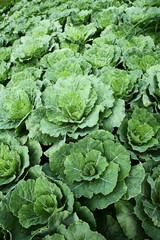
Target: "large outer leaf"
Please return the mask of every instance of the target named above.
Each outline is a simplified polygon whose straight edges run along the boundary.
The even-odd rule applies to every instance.
[[[47,119],[42,119],[40,123],[40,131],[44,134],[46,134],[52,137],[59,137],[61,135],[63,136],[67,134],[67,132],[75,132],[75,131],[77,127],[73,125],[69,124],[60,125],[60,126],[57,125],[51,122],[47,121]]]
[[[119,176],[118,177],[119,181],[123,180],[124,179],[128,176],[131,166],[130,165],[130,156],[128,152],[126,150],[122,145],[118,143],[114,143],[113,141],[105,141],[104,144],[105,155],[108,161],[110,162],[112,161],[118,164],[120,168]]]
[[[42,150],[40,145],[39,142],[33,140],[29,140],[27,144],[27,145],[29,149],[30,162],[30,166],[34,166],[35,165],[40,164],[42,154]]]
[[[115,100],[114,106],[112,112],[112,113],[109,117],[109,118],[104,120],[104,129],[112,132],[114,128],[114,127],[118,127],[122,124],[121,123],[125,116],[125,104],[123,100],[119,99],[116,102]]]
[[[10,194],[9,194],[1,201],[0,206],[0,226],[1,226],[5,229],[6,229],[10,232],[12,237],[11,239],[22,240],[22,239],[26,240],[30,240],[31,238],[31,231],[27,229],[27,230],[22,227],[19,223],[16,217],[14,216],[13,215],[9,208],[9,202]]]
[[[40,124],[41,120],[45,114],[45,109],[42,107],[40,107],[35,110],[34,110],[26,121],[26,127],[28,131],[29,129],[29,133],[28,135],[30,139],[32,139],[36,140],[40,142],[44,145],[49,145],[53,143],[54,142],[54,138],[47,134],[42,134],[42,132],[40,130]]]
[[[71,153],[79,153],[83,154],[84,157],[87,153],[93,149],[101,152],[102,153],[104,152],[103,147],[103,145],[101,141],[100,140],[102,139],[102,135],[101,134],[97,140],[95,140],[93,139],[94,138],[86,137],[78,141],[77,143],[73,144],[72,143]],[[99,132],[100,131],[95,131],[97,132],[93,132],[93,136],[95,136],[95,139],[97,138],[96,137]]]
[[[70,153],[73,147],[73,143],[68,143],[70,144],[63,144],[58,151],[55,151],[50,157],[50,168],[55,174],[59,174],[61,175],[64,170],[64,162],[66,158]]]
[[[102,235],[97,233],[98,232],[94,232],[89,229],[89,225],[86,223],[81,221],[77,221],[79,222],[76,222],[70,225],[67,230],[66,229],[64,233],[63,231],[63,233],[66,238],[66,240],[73,240],[88,239],[99,240],[103,240],[105,239]]]
[[[84,196],[88,198],[91,198],[93,196],[93,192],[92,189],[89,189],[89,182],[82,181],[77,183],[73,182],[75,183],[66,182],[69,187],[74,194],[76,198],[80,198],[80,197]]]
[[[149,219],[151,219],[151,220],[155,226],[159,228],[160,226],[160,211],[159,206],[155,205],[154,205],[148,201],[146,199],[143,203],[144,208],[144,212],[148,215]]]
[[[79,123],[79,128],[84,129],[82,128],[88,127],[92,127],[96,125],[99,119],[99,115],[102,110],[102,112],[104,111],[104,107],[101,105],[97,105],[85,119],[80,125]]]
[[[105,221],[106,226],[105,227],[105,234],[107,238],[107,239],[114,240],[128,240],[128,239],[124,234],[119,224],[111,215],[107,215]]]
[[[113,192],[112,192],[106,196],[102,195],[103,194],[95,195],[90,199],[85,201],[85,203],[91,210],[95,210],[96,208],[100,209],[104,209],[106,208],[113,203],[119,201],[126,192],[127,190],[127,188],[123,180],[122,182],[118,182],[117,186],[116,187]]]
[[[136,196],[141,193],[141,186],[142,182],[144,179],[145,175],[145,171],[143,167],[142,163],[139,163],[139,164],[132,167],[128,177],[126,178],[125,183],[126,181],[127,191],[123,198],[126,200],[128,200]]]
[[[85,206],[81,206],[79,202],[75,202],[74,206],[74,210],[77,214],[80,219],[88,223],[91,229],[94,230],[96,229],[96,221],[93,213]]]
[[[130,239],[135,240],[139,240],[144,239],[145,235],[142,228],[141,227],[137,218],[135,214],[134,213],[133,209],[133,205],[128,201],[121,200],[115,204],[116,210],[116,215],[119,222],[126,236]]]
[[[34,203],[35,199],[34,190],[35,184],[35,180],[29,179],[31,180],[26,181],[22,180],[15,189],[11,196],[9,204],[10,210],[12,211],[14,215],[18,217],[18,213],[21,208],[24,204],[27,204]]]

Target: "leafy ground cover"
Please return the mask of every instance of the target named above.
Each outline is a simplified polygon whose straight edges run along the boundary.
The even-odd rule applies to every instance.
[[[160,83],[160,0],[154,0],[79,0],[75,1],[69,0],[23,0],[15,1],[1,2],[0,9],[0,239],[5,240],[143,240],[160,240]]]

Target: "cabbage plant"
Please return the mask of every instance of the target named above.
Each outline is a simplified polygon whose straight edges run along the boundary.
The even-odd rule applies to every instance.
[[[27,168],[28,168],[30,164],[29,159],[29,154],[28,147],[26,146],[20,145],[22,144],[8,132],[1,132],[0,139],[0,190],[4,192],[6,192],[13,188],[18,182],[19,180],[23,178]]]
[[[143,83],[145,87],[145,92],[143,93],[144,95],[143,100],[143,104],[148,107],[148,106],[153,105],[155,105],[159,110],[160,94],[160,71],[159,69],[160,65],[155,65],[151,67],[146,71],[146,72],[143,77]],[[147,96],[147,100],[146,98]]]
[[[102,240],[105,239],[101,234],[90,229],[95,229],[96,223],[93,215],[89,209],[85,206],[82,206],[74,201],[73,193],[69,189],[66,184],[58,180],[51,180],[51,178],[47,178],[42,171],[37,176],[33,176],[29,179],[20,181],[12,192],[10,192],[4,196],[0,191],[0,222],[1,230],[0,234],[3,236],[10,236],[11,239],[16,237],[18,239],[44,239],[59,237],[63,239],[72,239],[86,236],[88,240],[91,237]],[[6,218],[3,217],[7,212]]]
[[[134,209],[135,213],[140,220],[141,220],[142,226],[147,234],[154,240],[159,240],[160,238],[160,218],[159,214],[160,210],[160,173],[160,166],[159,161],[155,162],[151,161],[148,161],[145,165],[146,175],[145,179],[143,183],[142,194],[138,195],[136,198],[136,205]]]
[[[83,75],[91,73],[91,65],[82,57],[83,58],[71,57],[65,58],[65,56],[63,56],[62,55],[61,60],[57,59],[57,63],[55,58],[56,54],[50,54],[50,56],[48,56],[48,61],[51,66],[52,67],[47,68],[44,75],[43,79],[51,82],[54,83],[60,78],[65,77],[70,77],[73,75]],[[58,55],[57,53],[57,57],[58,59]],[[72,50],[71,52],[73,52]],[[64,57],[64,61],[63,59]],[[60,58],[60,55],[59,56]]]
[[[127,187],[125,183],[125,179],[129,174],[131,168],[130,157],[129,153],[124,149],[122,145],[114,140],[114,136],[110,133],[104,130],[100,130],[92,133],[76,143],[72,143],[62,145],[59,150],[54,152],[50,157],[50,167],[54,175],[65,182],[70,188],[76,197],[76,198],[85,197],[87,206],[92,209],[98,208],[102,209],[119,200],[127,191]]]
[[[154,52],[147,49],[147,51],[146,51],[136,48],[136,46],[133,47],[128,49],[123,52],[123,64],[126,69],[131,70],[137,70],[135,69],[141,70],[144,72],[151,67],[159,63],[159,56],[158,52]]]
[[[65,184],[60,181],[53,182],[49,181],[46,177],[42,176],[34,180],[35,179],[30,179],[26,181],[21,181],[14,190],[11,195],[9,202],[10,209],[13,214],[18,218],[20,223],[24,228],[28,228],[31,226],[42,225],[47,223],[49,217],[57,212],[66,210],[72,213],[74,200],[73,195]]]
[[[16,82],[13,81],[9,82],[7,86],[5,87],[1,85],[0,88],[0,105],[1,109],[0,116],[0,129],[15,129],[23,123],[30,113],[40,101],[40,89],[39,87],[33,80],[29,79],[21,81],[20,82],[17,77]]]
[[[76,138],[80,135],[83,136],[85,135],[99,125],[102,119],[109,116],[114,102],[114,98],[111,90],[109,85],[105,84],[98,78],[92,75],[89,76],[85,75],[79,75],[66,78],[59,78],[55,84],[48,86],[42,94],[42,107],[35,110],[31,114],[26,122],[26,127],[34,137],[34,130],[37,125],[35,136],[37,133],[37,128],[42,134],[46,134],[52,137],[66,136],[67,135]],[[39,115],[41,117],[35,117]],[[108,93],[106,97],[106,92]]]
[[[28,60],[34,57],[40,57],[44,55],[47,51],[50,45],[51,36],[47,35],[42,36],[38,37],[25,36],[20,39],[20,43],[16,42],[12,52],[11,55],[11,61],[13,62],[17,60],[21,62]],[[18,43],[18,47],[16,46]]]
[[[101,68],[105,66],[115,66],[120,58],[121,54],[121,50],[118,46],[114,45],[104,44],[93,44],[93,45],[88,48],[90,49],[86,49],[85,54],[84,52],[84,57],[95,69],[97,68]]]
[[[120,98],[126,101],[126,102],[130,101],[133,97],[135,94],[136,96],[138,92],[139,94],[140,82],[140,78],[142,74],[142,72],[137,70],[128,72],[127,71],[115,68],[107,67],[105,67],[98,71],[98,75],[99,75],[103,82],[110,85],[113,92],[115,98]]]
[[[154,150],[158,149],[160,147],[159,142],[159,136],[160,124],[158,114],[153,113],[148,111],[144,108],[137,108],[131,113],[133,114],[128,114],[128,117],[122,121],[120,128],[118,129],[118,133],[121,141],[124,142],[125,146],[129,149],[138,153],[142,153],[147,151]]]

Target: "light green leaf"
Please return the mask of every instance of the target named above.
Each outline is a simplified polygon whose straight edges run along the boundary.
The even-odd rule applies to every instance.
[[[42,170],[42,166],[38,165],[34,165],[36,166],[31,167],[28,171],[27,177],[30,179],[32,179],[36,180],[38,177],[46,175],[45,174]]]
[[[104,129],[112,132],[114,128],[114,127],[118,127],[122,124],[121,123],[125,116],[125,104],[123,100],[119,99],[115,101],[112,111],[112,114],[108,117],[110,118],[105,119],[104,122]]]
[[[27,144],[27,145],[29,149],[30,162],[30,166],[32,166],[40,164],[42,154],[42,150],[40,144],[36,141],[30,139]]]
[[[74,210],[77,214],[79,218],[79,219],[83,220],[83,221],[88,223],[92,230],[95,230],[96,228],[96,221],[93,213],[85,206],[81,206],[79,202],[75,202],[74,206]]]
[[[85,196],[87,198],[91,198],[93,196],[93,192],[90,188],[89,190],[89,182],[85,181],[80,181],[82,182],[79,182],[75,183],[77,182],[72,183],[70,182],[66,182],[68,186],[74,194],[76,198],[81,198],[79,197]]]
[[[65,30],[66,38],[72,42],[75,43],[82,44],[84,43],[91,38],[96,31],[96,28],[94,24],[92,23],[91,23],[87,25],[71,26],[67,25],[65,26]]]
[[[64,166],[65,168],[64,172],[66,176],[67,181],[72,182],[76,181],[79,182],[81,181],[83,172],[83,167],[85,164],[85,160],[82,154],[80,153],[73,153],[67,157],[66,158],[64,162]]]
[[[108,207],[110,205],[120,200],[127,190],[127,188],[123,180],[122,182],[118,182],[118,183],[115,189],[111,193],[106,196],[99,194],[94,196],[90,199],[85,201],[85,202],[89,209],[93,210],[93,212],[96,208],[99,209],[104,209]]]
[[[22,180],[20,183],[19,181],[19,183],[13,192],[12,192],[9,203],[10,210],[12,211],[14,215],[18,217],[18,213],[21,208],[23,205],[27,205],[33,203],[34,203],[35,199],[34,190],[35,184],[35,180],[30,179],[27,181]]]
[[[128,176],[131,166],[130,160],[130,156],[128,152],[126,150],[122,145],[118,143],[114,143],[113,141],[107,141],[107,139],[104,143],[104,147],[106,159],[110,162],[112,161],[119,165],[120,170],[118,178],[119,182],[120,181],[124,179]]]
[[[47,134],[53,137],[59,137],[61,135],[63,136],[67,134],[67,132],[73,132],[75,131],[77,127],[69,124],[60,125],[60,126],[57,125],[48,121],[46,120],[48,119],[42,119],[40,123],[40,130],[43,134]]]
[[[77,93],[71,91],[65,94],[60,98],[59,103],[59,107],[61,108],[64,115],[70,118],[74,121],[74,120],[77,121],[81,119],[83,115],[85,108],[85,103]]]
[[[46,220],[45,218],[41,216],[37,216],[36,213],[35,213],[33,208],[34,204],[32,203],[31,203],[27,205],[22,205],[21,209],[19,210],[18,215],[19,221],[22,226],[26,228],[28,228],[33,225],[42,224],[43,224],[47,221]]]
[[[52,194],[50,195],[48,195],[44,194],[46,195],[42,195],[37,198],[34,204],[34,208],[33,206],[34,211],[37,215],[38,216],[39,216],[47,220],[48,218],[51,214],[56,212],[57,210],[58,204],[56,196]]]
[[[126,178],[125,182],[127,187],[127,191],[123,198],[126,200],[130,200],[129,199],[134,197],[141,193],[141,185],[143,180],[145,176],[145,171],[143,167],[142,163],[140,163],[132,167],[128,177]]]
[[[26,127],[28,131],[29,129],[29,134],[28,134],[30,139],[33,139],[38,141],[44,145],[49,145],[53,143],[55,139],[48,134],[42,134],[42,132],[40,130],[40,122],[42,118],[45,114],[45,109],[42,107],[40,107],[38,108],[32,112],[31,113],[31,114],[26,121]]]
[[[104,142],[106,141],[104,140],[110,140],[114,141],[114,137],[110,132],[103,130],[98,130],[96,131],[95,131],[91,133],[90,133],[89,137],[94,139],[97,140]],[[102,152],[103,152],[103,150],[99,150]]]
[[[48,181],[46,177],[40,176],[42,177],[39,177],[36,181],[34,189],[35,194],[36,198],[40,197],[42,195],[52,195],[50,194],[56,195],[60,200],[62,197],[63,196],[61,191],[60,188],[58,188],[56,184],[49,181]]]
[[[99,117],[100,112],[104,111],[104,109],[103,105],[97,105],[84,120],[81,124],[78,125],[78,127],[82,129],[86,127],[92,127],[96,125],[98,123]]]
[[[66,240],[75,240],[86,239],[101,240],[105,240],[105,239],[102,235],[97,232],[95,232],[91,231],[88,224],[84,222],[80,221],[76,222],[70,225],[67,230],[66,229],[64,233],[63,231],[63,233],[66,238]]]
[[[95,194],[101,193],[105,196],[112,192],[115,187],[117,183],[118,174],[119,170],[119,168],[118,164],[114,163],[115,162],[110,162],[104,173],[98,178],[100,179],[94,180],[96,181],[90,183],[89,188]]]
[[[73,147],[73,143],[71,141],[69,144],[65,144],[61,146],[59,150],[54,152],[50,157],[49,159],[51,171],[52,170],[56,175],[60,175],[64,170],[64,162],[67,156],[71,154],[70,153]]]
[[[49,236],[49,235],[42,239],[45,240],[65,240],[64,236],[60,234],[55,233],[53,236]]]

